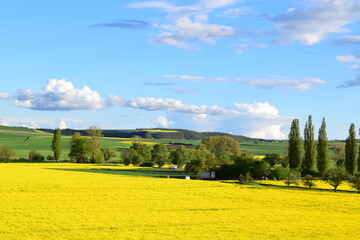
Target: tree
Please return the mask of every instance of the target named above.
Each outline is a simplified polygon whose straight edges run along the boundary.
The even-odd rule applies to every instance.
[[[324,173],[323,180],[324,180],[332,186],[334,187],[334,191],[336,192],[338,187],[346,178],[347,177],[345,172],[343,168],[339,167],[335,167],[337,168],[331,168],[325,171]]]
[[[99,153],[101,150],[101,142],[100,140],[103,136],[101,128],[99,128],[95,126],[91,126],[90,128],[86,130],[89,136],[89,145],[91,149],[91,156],[92,160],[96,162],[96,158],[97,156],[100,157]]]
[[[301,140],[299,126],[299,120],[295,118],[292,122],[290,131],[289,136],[289,146],[288,151],[289,151],[288,155],[289,163],[290,168],[295,169],[299,169],[301,166],[302,159],[301,152]]]
[[[136,153],[132,156],[131,161],[131,163],[135,166],[137,166],[143,163],[144,161],[144,157],[141,155],[137,153]]]
[[[72,139],[70,141],[70,151],[69,156],[74,160],[78,163],[82,163],[86,161],[88,157],[92,150],[89,145],[87,139],[83,138],[78,132],[76,132],[72,135]]]
[[[156,163],[152,161],[151,150],[150,146],[136,142],[134,142],[131,147],[133,149],[140,155],[142,156],[141,161],[139,164],[144,163],[149,166],[154,166],[155,164]]]
[[[357,170],[356,151],[357,153],[356,145],[355,126],[354,124],[351,124],[349,131],[349,135],[347,139],[346,138],[345,153],[345,167],[348,174],[353,175]]]
[[[187,162],[189,158],[188,157],[189,153],[187,149],[183,146],[179,146],[181,147],[177,147],[175,150],[171,152],[169,156],[169,160],[174,164],[178,166],[178,168],[182,168]]]
[[[315,169],[316,157],[316,147],[314,139],[314,127],[312,123],[312,117],[313,116],[309,115],[308,120],[305,125],[304,134],[304,166],[306,171],[309,172]]]
[[[13,160],[13,159],[16,154],[15,150],[11,148],[5,147],[0,147],[0,160],[4,161],[4,162],[8,163]]]
[[[265,154],[265,157],[262,159],[265,161],[268,163],[269,163],[270,167],[274,167],[276,164],[280,164],[282,160],[282,158],[279,154],[273,153],[269,154]]]
[[[116,157],[117,155],[115,151],[108,148],[101,148],[101,153],[102,151],[103,157],[105,162],[109,161],[110,159]]]
[[[240,154],[240,146],[239,142],[234,139],[230,137],[224,136],[213,136],[203,139],[201,143],[205,145],[206,149],[207,149],[217,157],[220,157],[223,152],[226,151],[231,153],[231,155],[235,156],[235,157]]]
[[[125,164],[127,166],[132,163],[132,157],[138,153],[133,149],[131,148],[122,152],[121,157],[124,165]]]
[[[325,118],[323,118],[321,126],[318,133],[317,155],[317,168],[320,174],[323,175],[324,171],[328,168],[329,163],[328,154],[328,141],[326,129],[326,125]]]
[[[313,176],[309,175],[306,175],[302,180],[303,185],[308,186],[311,190],[314,187],[316,187],[316,180]]]
[[[193,172],[198,178],[200,174],[201,173],[206,171],[210,168],[206,165],[206,158],[200,151],[193,149],[189,151],[191,151],[190,157],[191,155],[191,160],[186,164],[185,169],[188,172]]]
[[[55,129],[53,136],[51,148],[54,153],[54,157],[57,162],[60,158],[61,150],[61,131],[58,127],[57,129]]]
[[[351,178],[350,176],[349,182],[350,186],[358,191],[359,195],[360,193],[360,172],[355,173]]]
[[[287,169],[287,172],[286,177],[284,181],[284,183],[285,183],[287,187],[289,187],[294,184],[294,185],[298,185],[299,172],[295,171],[297,170],[291,169]]]
[[[151,149],[152,162],[155,162],[159,167],[160,168],[163,166],[168,158],[168,151],[167,147],[163,144],[155,144],[153,147],[152,151]]]

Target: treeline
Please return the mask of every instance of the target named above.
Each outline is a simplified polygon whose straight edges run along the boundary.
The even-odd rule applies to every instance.
[[[146,139],[174,139],[197,140],[202,140],[208,137],[213,136],[226,136],[231,137],[238,141],[251,141],[255,140],[255,139],[239,135],[234,135],[225,133],[215,132],[198,132],[189,130],[175,129],[174,128],[174,132],[161,132],[163,131],[155,132],[151,132],[144,130],[141,129],[137,130],[103,130],[103,136],[106,137],[129,138],[140,137]],[[62,129],[62,134],[66,136],[72,136],[75,132],[79,132],[83,136],[88,136],[87,130]],[[46,132],[53,133],[54,130],[50,129],[37,129]]]

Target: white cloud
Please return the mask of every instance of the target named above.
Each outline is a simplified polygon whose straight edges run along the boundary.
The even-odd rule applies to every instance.
[[[282,116],[279,113],[276,107],[271,105],[268,103],[254,103],[250,104],[246,103],[243,104],[235,103],[233,108],[234,114],[221,114],[217,115],[203,114],[195,114],[183,113],[175,111],[167,111],[168,119],[176,123],[179,128],[192,129],[199,131],[212,131],[231,132],[234,134],[244,135],[257,138],[278,139],[285,139],[292,117]]]
[[[20,89],[13,101],[17,106],[26,108],[30,108],[36,110],[47,110],[51,111],[62,110],[82,110],[99,109],[103,109],[104,105],[104,101],[97,92],[93,91],[87,86],[85,86],[81,89],[76,89],[71,82],[69,82],[64,79],[56,80],[58,79],[50,79],[47,83],[42,92],[36,93],[29,89]]]
[[[185,113],[204,114],[211,114],[215,115],[222,114],[233,114],[238,112],[232,110],[228,110],[215,105],[216,106],[210,106],[202,105],[198,106],[194,105],[187,105],[178,100],[172,99],[155,98],[149,97],[137,97],[139,98],[132,99],[127,102],[126,106],[136,108],[155,111],[155,110],[176,111]]]
[[[119,96],[112,95],[108,95],[107,101],[107,105],[110,106],[124,106],[124,105],[126,101],[125,99]]]
[[[2,118],[0,118],[0,125],[9,126],[25,127],[34,129],[42,127],[46,127],[53,126],[51,122],[52,121],[41,119],[22,118],[4,117]]]
[[[57,127],[59,127],[61,129],[71,128],[75,126],[79,126],[78,123],[83,123],[83,121],[82,120],[78,120],[67,118],[63,119],[60,119],[60,120]],[[69,125],[72,125],[72,127],[69,127]],[[76,125],[73,124],[75,123]]]
[[[358,57],[354,55],[348,55],[344,56],[337,56],[336,58],[338,61],[347,63],[350,62],[356,63],[360,63],[360,58],[356,58]]]
[[[170,79],[175,79],[195,81],[202,81],[225,82],[229,82],[241,84],[249,85],[261,88],[270,89],[278,88],[288,90],[306,90],[311,88],[317,84],[325,84],[326,81],[316,78],[311,78],[307,77],[300,79],[292,79],[287,77],[279,76],[271,76],[267,78],[210,78],[198,76],[182,75],[165,75],[161,78]]]
[[[156,118],[157,119],[152,120],[152,122],[156,127],[167,128],[173,125],[173,122],[168,120],[167,118],[163,116],[160,116]]]
[[[161,33],[154,41],[154,43],[159,44],[166,44],[171,45],[182,48],[188,48],[192,46],[186,41],[192,40],[193,41],[206,42],[204,43],[214,44],[217,39],[219,38],[231,36],[235,34],[235,30],[231,27],[224,26],[215,24],[210,24],[200,20],[193,20],[188,16],[182,16],[175,21],[173,25],[163,24],[157,26],[165,32]]]
[[[135,8],[159,8],[168,13],[163,22],[153,24],[154,27],[158,28],[160,32],[156,38],[152,42],[155,44],[166,45],[170,45],[181,48],[192,48],[192,42],[201,42],[210,44],[214,44],[218,38],[233,36],[235,33],[235,29],[231,27],[217,24],[208,23],[209,19],[208,15],[216,9],[228,6],[240,2],[237,0],[201,0],[194,4],[182,6],[177,6],[161,1],[148,1],[135,3],[128,5],[128,7]]]
[[[350,32],[350,29],[345,26],[360,20],[360,5],[359,1],[353,0],[306,0],[302,8],[297,9],[293,8],[289,9],[286,13],[280,14],[272,18],[271,20],[275,25],[279,32],[279,36],[278,43],[288,43],[296,41],[299,41],[307,45],[312,45],[317,43],[326,38],[331,34]]]
[[[11,96],[11,94],[3,92],[0,92],[0,99],[9,99]]]

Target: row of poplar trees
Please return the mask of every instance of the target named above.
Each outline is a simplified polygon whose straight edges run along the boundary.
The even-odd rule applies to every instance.
[[[322,175],[329,166],[328,147],[328,140],[326,130],[326,125],[325,118],[323,118],[321,126],[318,132],[318,139],[316,144],[314,137],[314,126],[312,122],[312,116],[310,115],[304,129],[304,136],[303,145],[302,143],[302,139],[300,135],[299,124],[299,120],[295,118],[292,122],[289,135],[289,140],[288,159],[290,168],[295,169],[300,169],[308,173],[313,171],[317,171]],[[360,154],[357,159],[357,141],[356,143],[355,125],[351,124],[349,131],[349,135],[346,140],[344,166],[348,174],[353,175],[360,169]],[[302,154],[302,145],[304,150],[304,157]]]

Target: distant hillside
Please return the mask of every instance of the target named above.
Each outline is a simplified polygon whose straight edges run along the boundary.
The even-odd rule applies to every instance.
[[[217,132],[199,132],[181,129],[138,129],[134,130],[102,130],[105,137],[130,138],[137,136],[143,138],[166,139],[174,139],[197,140],[201,140],[207,137],[212,136],[228,136],[233,138],[239,141],[251,141],[256,139],[238,135],[233,135],[225,133]],[[80,132],[81,135],[85,136],[87,135],[86,130],[64,129],[62,131],[62,135],[71,136],[75,132]],[[37,129],[46,132],[53,133],[54,129]]]

